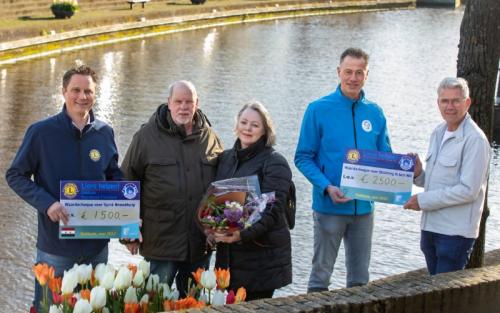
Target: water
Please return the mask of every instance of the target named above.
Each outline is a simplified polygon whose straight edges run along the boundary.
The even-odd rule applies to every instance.
[[[336,71],[339,55],[348,46],[359,46],[371,53],[370,72],[365,89],[368,98],[379,103],[385,110],[395,152],[405,153],[412,151],[425,154],[431,130],[441,121],[435,99],[435,89],[442,77],[455,75],[462,10],[440,9],[420,9],[416,10],[381,12],[302,18],[223,27],[194,31],[100,47],[0,68],[0,172],[4,173],[11,161],[29,124],[60,111],[62,102],[60,80],[65,70],[79,58],[98,70],[100,77],[96,114],[114,127],[119,151],[123,156],[134,133],[149,117],[158,105],[166,99],[168,83],[178,79],[191,79],[198,88],[201,107],[208,116],[226,147],[230,147],[234,140],[233,134],[234,116],[245,101],[256,99],[266,104],[276,125],[278,138],[277,148],[292,163],[302,115],[308,103],[334,89],[338,82]],[[0,227],[3,239],[0,243],[0,312],[19,312],[27,309],[33,292],[31,268],[35,253],[36,211],[13,194],[2,178],[0,182]],[[423,267],[424,259],[418,247],[419,231],[419,213],[406,211],[395,205],[377,205],[370,278],[375,279]],[[292,165],[298,193],[297,225],[292,232],[293,244],[294,283],[278,291],[278,295],[305,293],[312,255],[311,186]],[[488,224],[486,250],[500,248],[498,238],[500,227],[500,169],[497,156],[493,162],[489,194],[491,213]],[[111,244],[110,261],[115,264],[137,262],[138,257],[133,257],[114,240]],[[345,279],[343,249],[339,254],[331,288],[343,287]]]

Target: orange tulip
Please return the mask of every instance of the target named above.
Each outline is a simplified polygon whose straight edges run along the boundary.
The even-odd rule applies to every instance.
[[[238,288],[235,298],[235,303],[239,303],[245,301],[246,297],[246,289],[243,287],[239,287],[241,288]]]
[[[175,302],[171,300],[165,300],[163,303],[163,307],[164,311],[171,311],[175,310]]]
[[[80,295],[82,299],[86,299],[86,300],[90,301],[90,295],[91,291],[88,289],[84,289],[80,291]]]
[[[201,308],[205,306],[205,303],[201,301],[197,301],[197,300],[190,296],[186,297],[186,298],[176,301],[175,306],[175,310],[180,310],[194,308]]]
[[[192,274],[199,288],[200,286],[201,288],[201,278],[202,274],[204,271],[204,269],[203,268],[199,268],[195,271],[197,272],[192,272]]]
[[[215,269],[217,284],[218,289],[222,290],[226,289],[229,285],[230,281],[230,272],[228,269],[224,269],[218,268],[220,269]]]
[[[132,273],[132,277],[134,277],[137,271],[138,270],[137,265],[132,264],[128,264],[127,268],[128,266],[128,268]]]
[[[148,313],[148,303],[144,302],[140,303],[141,311],[139,312],[144,313]]]
[[[50,290],[55,293],[59,294],[61,292],[62,278],[60,277],[56,278],[54,278],[50,279],[48,285]]]
[[[49,267],[48,264],[44,263],[42,264],[37,264],[32,268],[34,273],[37,280],[41,286],[45,286],[45,285],[50,279],[54,278],[54,269],[53,267]]]
[[[139,313],[140,311],[140,305],[137,303],[127,303],[125,304],[124,313]]]
[[[90,283],[91,287],[94,287],[96,285],[95,270],[92,270],[91,274]]]

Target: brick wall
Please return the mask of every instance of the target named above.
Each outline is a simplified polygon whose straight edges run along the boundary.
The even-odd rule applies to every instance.
[[[430,277],[425,270],[419,270],[374,281],[365,286],[304,295],[253,301],[244,304],[194,310],[188,312],[285,312],[289,313],[296,312],[310,313],[314,312],[351,313],[489,313],[500,312],[500,265],[496,264],[500,262],[500,249],[488,253],[486,260],[486,267],[443,274]]]

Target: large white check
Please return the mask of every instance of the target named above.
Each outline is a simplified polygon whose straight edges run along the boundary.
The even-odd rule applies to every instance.
[[[413,156],[376,151],[366,150],[351,149],[346,152],[343,165],[340,189],[344,192],[345,196],[353,199],[373,201],[397,204],[403,204],[410,198],[412,189],[415,159]]]
[[[140,183],[136,181],[71,181],[60,181],[60,201],[68,210],[70,215],[68,225],[63,225],[61,221],[59,228],[59,238],[64,239],[93,239],[116,238],[124,238],[135,239],[139,238],[140,216]]]

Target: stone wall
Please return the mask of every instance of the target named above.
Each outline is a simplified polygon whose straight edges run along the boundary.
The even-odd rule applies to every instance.
[[[443,274],[430,277],[425,270],[419,270],[374,281],[365,286],[280,298],[252,301],[244,304],[202,309],[203,310],[192,310],[188,312],[285,312],[289,313],[296,312],[369,313],[491,313],[500,312],[500,265],[494,264],[500,262],[500,250],[496,250],[487,254],[486,267]]]

